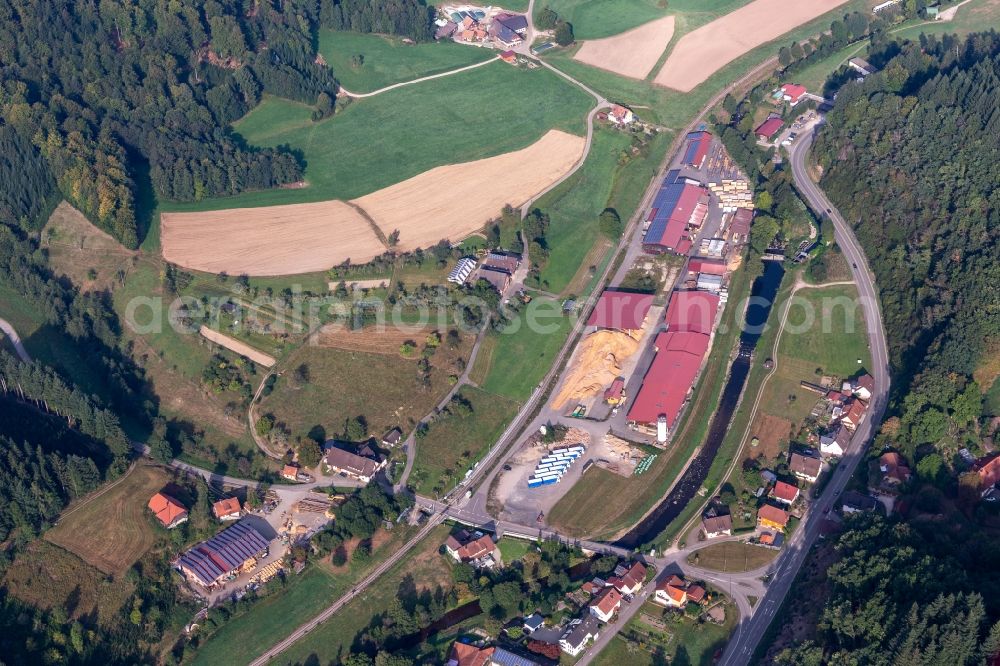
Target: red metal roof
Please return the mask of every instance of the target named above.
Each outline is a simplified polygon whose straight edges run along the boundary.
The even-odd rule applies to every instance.
[[[639,423],[655,423],[661,414],[667,417],[668,427],[674,427],[679,412],[696,377],[709,342],[708,336],[699,333],[667,331],[658,335],[655,344],[657,352],[628,414],[628,418]]]
[[[758,520],[767,520],[778,525],[785,526],[789,519],[789,514],[785,511],[779,508],[766,504],[758,508]]]
[[[807,90],[804,86],[797,84],[782,84],[781,89],[782,93],[790,98],[791,103],[797,102],[799,98],[807,92]]]
[[[782,119],[778,116],[769,118],[754,130],[755,135],[764,137],[769,139],[782,127],[783,123]]]
[[[716,275],[724,275],[726,272],[726,263],[720,260],[714,259],[692,259],[689,263],[689,271],[697,273],[702,273]]]
[[[640,329],[653,302],[653,295],[606,290],[601,295],[587,323],[588,326],[597,326],[601,328],[632,330]]]
[[[705,189],[699,186],[686,184],[671,214],[659,244],[669,248],[678,248],[687,225],[692,216],[700,198],[705,193]]]
[[[705,291],[692,290],[688,291],[675,291],[672,295],[666,314],[666,322],[669,331],[691,331],[708,335],[712,330],[719,304],[719,296]]]

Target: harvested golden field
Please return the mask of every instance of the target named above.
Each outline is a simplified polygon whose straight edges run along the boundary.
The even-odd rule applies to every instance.
[[[647,23],[612,37],[585,41],[574,56],[574,60],[630,78],[643,79],[650,73],[674,34],[675,17],[671,15]]]
[[[571,363],[571,369],[552,403],[553,409],[560,409],[569,402],[590,398],[605,390],[622,372],[622,362],[633,355],[638,350],[639,344],[637,340],[621,331],[599,330],[586,337],[582,342]]]
[[[156,542],[157,534],[146,512],[147,501],[170,481],[170,475],[160,467],[138,463],[128,474],[109,486],[105,486],[65,511],[56,526],[45,533],[45,539],[75,554],[85,561],[107,574],[121,574],[145,553]]]
[[[690,91],[724,66],[756,47],[777,38],[795,28],[848,2],[844,0],[755,0],[748,4],[683,36],[676,44],[654,80],[656,84],[685,92]]]
[[[582,158],[586,139],[557,130],[550,130],[536,142],[524,149],[470,162],[437,167],[419,175],[352,201],[363,209],[387,236],[395,230],[401,232],[397,250],[404,251],[431,246],[443,239],[458,241],[482,229],[489,220],[495,218],[507,203],[518,207],[557,181],[571,170]]]
[[[272,367],[275,363],[275,359],[243,342],[209,328],[204,325],[200,327],[199,333],[207,339],[251,360],[256,363],[265,367]]]
[[[245,274],[253,276],[287,275],[326,270],[347,260],[357,264],[366,263],[387,249],[363,214],[347,203],[334,200],[324,202],[185,213],[162,213],[161,218],[161,244],[164,259],[183,267],[214,273]]]

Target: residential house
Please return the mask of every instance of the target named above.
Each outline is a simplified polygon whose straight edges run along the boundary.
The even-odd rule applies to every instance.
[[[875,387],[874,378],[868,373],[860,376],[852,382],[851,386],[853,395],[866,402],[870,400],[873,394]]]
[[[641,562],[633,562],[627,565],[621,563],[615,570],[614,575],[608,579],[608,583],[624,595],[633,595],[641,589],[646,577],[646,568]]]
[[[483,265],[476,274],[476,280],[482,280],[487,282],[498,292],[502,294],[511,281],[511,274],[505,271],[500,270]]]
[[[812,483],[818,479],[822,466],[822,462],[820,459],[793,452],[790,457],[789,470],[797,477]]]
[[[214,503],[212,508],[214,516],[221,521],[227,521],[240,519],[241,513],[241,506],[238,498],[233,497],[224,499]]]
[[[723,536],[728,536],[732,534],[732,517],[728,514],[713,516],[704,516],[702,522],[702,531],[707,539]]]
[[[978,475],[979,487],[982,497],[986,497],[993,489],[1000,480],[1000,453],[993,454],[980,458],[973,463],[972,470]]]
[[[496,648],[491,647],[481,648],[476,646],[458,642],[454,642],[448,656],[447,666],[489,666],[491,658]]]
[[[862,512],[869,512],[875,510],[877,504],[877,500],[870,496],[853,490],[850,490],[843,493],[840,499],[841,506],[841,510],[844,515]]]
[[[381,440],[382,444],[390,448],[399,444],[402,439],[402,430],[396,426],[384,435]]]
[[[761,529],[771,529],[783,532],[787,525],[790,517],[786,511],[777,507],[768,504],[764,504],[758,509],[757,518],[757,526]]]
[[[288,464],[283,467],[281,474],[282,478],[292,481],[298,481],[298,476],[299,468],[294,465]]]
[[[774,486],[770,495],[774,499],[786,505],[791,505],[799,497],[799,489],[795,486],[779,480]]]
[[[623,106],[616,104],[614,104],[608,114],[608,119],[613,123],[620,126],[624,126],[632,123],[635,118],[634,113],[629,109]]]
[[[501,647],[496,647],[490,658],[489,666],[539,666],[538,662],[533,660],[516,654]]]
[[[148,502],[148,507],[165,528],[171,529],[187,521],[188,517],[188,513],[185,507],[177,500],[172,497],[161,492],[154,495]]]
[[[848,62],[849,67],[858,72],[861,76],[863,78],[877,71],[875,67],[865,60],[858,57],[853,57]]]
[[[498,271],[513,275],[516,271],[520,264],[521,260],[520,255],[495,252],[490,252],[483,262],[483,266]]]
[[[824,455],[841,457],[847,448],[851,438],[851,431],[843,425],[839,424],[824,434],[820,434],[820,451]]]
[[[612,586],[608,586],[601,591],[593,601],[589,605],[590,614],[603,622],[610,622],[612,618],[619,609],[622,602],[622,596],[620,592]]]
[[[500,55],[501,60],[509,64],[515,64],[517,61],[517,55],[514,51],[508,50],[504,50]]]
[[[673,574],[658,583],[652,600],[656,603],[669,607],[682,608],[689,602],[700,603],[704,600],[706,593],[705,589],[699,584],[689,582],[675,574]]]
[[[804,86],[797,84],[783,84],[780,88],[781,99],[787,102],[794,107],[802,98],[806,94],[807,90]]]
[[[582,653],[590,642],[599,639],[599,622],[597,617],[589,614],[580,619],[573,620],[559,642],[561,650],[574,657]]]
[[[878,461],[879,469],[882,475],[882,483],[883,487],[890,487],[897,486],[908,481],[911,476],[910,470],[904,458],[898,452],[888,452],[881,455]]]
[[[522,627],[525,633],[530,634],[534,632],[544,624],[544,617],[537,613],[528,616],[523,619]]]
[[[387,461],[382,459],[371,447],[364,445],[352,451],[343,443],[330,440],[325,444],[326,452],[324,460],[332,473],[340,473],[358,480],[364,483],[369,483],[382,468],[386,467]]]
[[[477,531],[471,533],[463,529],[447,538],[445,544],[446,550],[450,556],[458,562],[470,564],[477,568],[491,568],[501,564],[501,557],[500,552],[491,535]]]
[[[854,431],[861,423],[865,415],[867,408],[866,404],[857,398],[850,398],[844,405],[844,410],[841,419],[841,423]]]

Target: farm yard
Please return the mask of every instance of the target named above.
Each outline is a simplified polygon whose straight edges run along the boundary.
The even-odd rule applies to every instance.
[[[646,78],[659,60],[664,50],[671,40],[674,32],[675,16],[669,15],[642,25],[620,34],[607,38],[585,41],[575,54],[574,59],[585,64],[600,68],[629,78],[640,79]]]
[[[488,49],[470,48],[445,40],[438,42],[413,44],[404,42],[400,37],[325,30],[319,32],[319,52],[336,74],[340,84],[351,93],[366,93],[394,84],[440,73],[495,58],[495,52]]]
[[[844,4],[849,0],[801,0],[790,5],[784,0],[756,0],[681,37],[674,47],[654,81],[658,85],[685,92],[690,91],[724,66],[758,46],[777,38],[803,24]]]
[[[45,533],[45,539],[73,553],[106,574],[120,575],[146,552],[158,538],[157,532],[146,511],[146,500],[164,487],[172,477],[163,468],[139,462],[126,476],[65,511],[58,524]]]
[[[326,270],[347,260],[357,263],[366,263],[387,249],[363,214],[349,204],[339,201],[322,202],[254,208],[237,208],[203,212],[163,213],[161,217],[161,246],[164,259],[186,268],[213,273],[244,274],[258,276],[295,274]]]
[[[495,218],[506,204],[518,206],[549,186],[572,169],[582,159],[585,140],[581,137],[552,129],[536,142],[524,149],[467,163],[438,167],[397,184],[375,192],[352,202],[366,212],[387,236],[395,230],[400,230],[398,249],[404,251],[430,246],[445,238],[456,242],[483,228],[489,220]]]

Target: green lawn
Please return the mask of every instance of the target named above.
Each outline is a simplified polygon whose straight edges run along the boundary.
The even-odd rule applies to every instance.
[[[317,663],[321,664],[334,663],[348,655],[355,639],[380,614],[388,610],[395,599],[400,598],[406,603],[412,601],[418,591],[433,591],[439,586],[447,590],[451,585],[451,567],[447,557],[439,554],[438,550],[449,532],[449,526],[441,525],[431,532],[418,546],[361,594],[328,620],[312,631],[282,654],[277,663],[289,664]],[[249,660],[227,656],[223,663],[245,663]],[[329,604],[332,599],[326,596],[324,605]]]
[[[893,37],[905,38],[917,40],[921,33],[939,35],[946,33],[965,35],[972,32],[987,31],[991,29],[1000,29],[1000,4],[994,0],[973,0],[958,9],[953,21],[947,22],[942,21],[906,27],[901,30],[892,33]]]
[[[503,537],[498,543],[498,547],[501,553],[502,559],[505,566],[517,561],[524,557],[534,547],[533,543],[526,540],[509,537]]]
[[[261,146],[287,145],[300,151],[307,165],[305,175],[309,187],[298,189],[276,189],[186,204],[170,203],[170,210],[202,210],[355,198],[440,166],[483,158],[525,148],[553,127],[582,135],[593,98],[546,69],[520,70],[499,61],[477,69],[355,101],[333,117],[315,124],[310,118],[311,107],[275,97],[268,97],[233,127],[249,144]]]
[[[780,357],[803,360],[822,368],[824,372],[846,377],[871,366],[865,326],[855,287],[849,285],[812,289],[801,289],[795,294],[782,334],[778,353]]]
[[[449,40],[416,44],[405,44],[400,37],[325,30],[319,32],[319,50],[343,87],[354,93],[366,93],[389,85],[451,70],[490,59],[497,54],[492,50],[465,46]],[[362,64],[356,67],[353,57],[362,55]]]
[[[489,368],[481,385],[486,391],[521,402],[525,401],[543,378],[566,339],[572,326],[572,320],[562,314],[560,302],[537,296],[502,332],[489,334],[496,337],[495,343],[481,349],[476,361],[477,373],[480,362]]]
[[[301,574],[291,576],[284,588],[255,604],[245,613],[226,622],[200,646],[190,664],[247,663],[292,632],[295,628],[328,606],[352,584],[398,549],[414,532],[414,528],[399,525],[391,534],[390,538],[374,551],[374,555],[365,566],[360,566],[351,561],[346,572],[335,574],[326,563],[313,563]]]
[[[419,494],[440,496],[450,491],[485,454],[517,413],[517,405],[512,401],[471,386],[465,386],[458,393],[472,405],[472,413],[467,415],[451,414],[441,414],[430,426],[428,434],[416,441],[416,458],[409,482]]]
[[[666,663],[689,666],[710,666],[716,651],[724,647],[737,621],[737,611],[731,604],[725,603],[726,619],[722,625],[699,621],[684,617],[675,621],[676,612],[647,602],[637,614],[594,660],[595,666],[619,666],[624,663],[633,666],[654,666]],[[667,623],[665,631],[648,624],[642,620],[644,614]]]
[[[543,0],[535,5],[536,18],[544,7],[550,7],[563,19],[571,23],[576,39],[595,39],[615,35],[666,15],[669,11],[658,6],[658,0]]]

